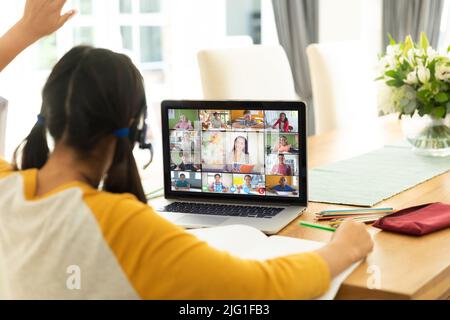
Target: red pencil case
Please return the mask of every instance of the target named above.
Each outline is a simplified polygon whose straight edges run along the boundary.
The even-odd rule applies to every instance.
[[[431,203],[401,210],[380,219],[373,224],[373,226],[387,231],[418,236],[428,234],[435,231],[450,227],[450,205],[441,203]]]

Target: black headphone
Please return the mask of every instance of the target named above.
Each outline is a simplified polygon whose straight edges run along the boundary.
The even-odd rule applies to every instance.
[[[150,154],[149,161],[145,164],[143,168],[144,170],[148,168],[152,162],[154,153],[153,146],[151,142],[147,140],[148,127],[147,120],[147,110],[146,106],[144,106],[140,116],[137,120],[138,122],[136,126],[132,126],[129,137],[132,144],[138,143],[140,149],[145,150],[149,150]]]

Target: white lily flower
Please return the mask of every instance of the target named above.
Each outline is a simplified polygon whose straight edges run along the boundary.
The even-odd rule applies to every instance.
[[[420,82],[422,83],[426,83],[430,80],[431,74],[429,69],[427,68],[421,63],[417,68],[417,76]]]
[[[414,49],[414,54],[419,57],[421,57],[425,56],[425,51],[422,49]]]
[[[386,50],[387,55],[390,56],[397,56],[401,54],[400,46],[398,44],[396,45],[389,45]]]
[[[428,47],[427,50],[428,62],[431,62],[432,61],[439,56],[439,53],[431,47]]]
[[[418,84],[417,71],[416,69],[408,74],[406,79],[405,82],[406,83],[410,85],[413,85]]]
[[[397,66],[397,61],[395,57],[386,55],[380,60],[380,68],[387,70],[391,70],[396,68]]]
[[[441,63],[436,65],[435,75],[436,79],[444,81],[450,81],[450,65],[447,65],[443,63]]]

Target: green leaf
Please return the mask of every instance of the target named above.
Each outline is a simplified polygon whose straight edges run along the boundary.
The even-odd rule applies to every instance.
[[[418,91],[416,94],[417,99],[423,103],[425,103],[429,102],[431,94],[432,94],[431,91],[427,90],[428,89],[425,89]]]
[[[425,103],[423,110],[424,114],[431,114],[431,113],[433,110],[433,105],[432,105],[428,103],[426,105]]]
[[[442,92],[438,93],[435,97],[435,100],[439,103],[444,103],[448,101],[449,100],[449,96],[444,92]]]
[[[450,46],[449,47],[448,45],[447,52],[450,52]]]
[[[389,70],[385,72],[386,77],[387,76],[395,79],[398,78],[398,74],[399,76],[398,72],[397,72],[394,70]]]
[[[396,41],[395,41],[390,33],[388,33],[388,37],[390,41],[390,45],[396,45]],[[450,47],[449,48],[450,50]]]
[[[396,87],[398,88],[402,86],[403,85],[403,81],[397,79],[394,79],[386,81],[386,84],[389,86]]]
[[[420,117],[423,117],[425,114],[423,109],[419,109],[418,113]]]
[[[421,32],[420,37],[420,47],[426,51],[429,46],[429,42],[425,32]]]
[[[439,118],[444,118],[446,114],[446,107],[444,106],[441,106],[434,108],[432,114],[433,112],[434,117]]]

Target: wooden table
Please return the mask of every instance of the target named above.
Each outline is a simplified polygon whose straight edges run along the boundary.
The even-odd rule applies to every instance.
[[[366,259],[344,282],[337,295],[337,299],[448,299],[450,295],[450,229],[443,230],[421,237],[414,237],[385,232],[368,225],[368,231],[372,234],[375,243],[373,252]],[[341,130],[308,138],[308,166],[312,168],[366,153],[379,148],[388,143],[392,143],[402,139],[400,124],[395,116],[382,117],[377,122],[356,130]],[[450,203],[450,172],[419,185],[377,205],[377,207],[393,207],[398,209],[431,202],[443,202]],[[306,213],[281,231],[280,235],[320,241],[328,241],[332,235],[328,232],[298,226],[299,221],[314,221],[314,213],[326,209],[339,208],[343,206],[315,203],[309,203]],[[154,169],[152,173],[152,184],[162,186],[162,170]],[[372,279],[380,279],[378,288],[369,289],[368,282],[377,285]],[[161,159],[156,159],[155,168],[163,163]],[[155,180],[156,171],[161,178]]]
[[[338,292],[337,299],[429,299],[448,298],[450,294],[450,229],[443,230],[423,237],[414,237],[385,232],[368,226],[368,230],[372,234],[375,243],[374,250],[368,257],[345,281]],[[371,125],[362,130],[342,130],[308,138],[309,166],[312,168],[366,153],[381,147],[387,143],[392,143],[402,139],[400,123],[395,116],[381,117],[379,122]],[[450,171],[402,193],[377,205],[376,207],[393,207],[397,209],[430,202],[445,202],[450,203]],[[327,240],[331,237],[328,232],[317,231],[313,229],[298,227],[298,221],[295,221],[280,232],[281,235],[321,241]],[[315,203],[310,203],[306,213],[299,220],[314,221],[314,213],[326,209],[337,209],[343,206]],[[375,276],[372,270],[380,270],[380,289],[369,289],[367,283]]]

